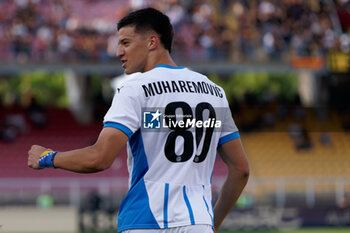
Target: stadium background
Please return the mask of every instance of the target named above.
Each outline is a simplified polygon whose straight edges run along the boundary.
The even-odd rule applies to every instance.
[[[282,230],[312,229],[316,232],[347,232],[350,225],[350,88],[350,1],[346,0],[221,0],[166,0],[158,1],[136,0],[45,0],[0,0],[0,232],[98,232],[115,230],[115,217],[119,202],[127,190],[127,175],[125,150],[117,158],[110,169],[101,173],[85,175],[49,169],[34,172],[27,167],[27,152],[32,144],[39,144],[63,151],[93,144],[102,126],[102,120],[113,96],[113,87],[124,77],[120,62],[115,56],[117,42],[116,22],[130,10],[148,6],[156,7],[169,15],[175,28],[174,57],[178,64],[206,74],[225,89],[250,162],[251,178],[239,201],[222,226],[222,230],[268,232]],[[227,172],[218,156],[213,174],[214,200]]]

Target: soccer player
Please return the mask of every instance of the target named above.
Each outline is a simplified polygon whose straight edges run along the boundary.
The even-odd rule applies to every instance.
[[[175,64],[170,55],[173,35],[173,30],[168,17],[159,11],[151,8],[146,8],[131,13],[119,21],[118,28],[119,33],[117,55],[121,60],[126,74],[139,73],[124,83],[115,94],[112,104],[104,119],[104,126],[95,144],[85,148],[63,152],[52,151],[39,145],[33,145],[28,153],[28,166],[34,169],[53,167],[80,173],[98,172],[107,169],[121,150],[127,144],[129,176],[129,190],[120,206],[118,218],[118,232],[141,233],[153,232],[172,233],[209,233],[216,232],[240,195],[248,180],[249,172],[247,159],[223,89],[212,82],[206,76]],[[212,207],[211,186],[211,178],[217,150],[228,167],[227,177],[214,208]]]

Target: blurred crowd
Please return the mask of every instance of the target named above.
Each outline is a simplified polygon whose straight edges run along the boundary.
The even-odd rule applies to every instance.
[[[175,58],[189,61],[228,60],[235,62],[258,61],[288,61],[291,56],[312,56],[323,55],[330,50],[340,50],[346,52],[350,51],[350,0],[344,0],[194,0],[163,0],[159,1],[143,0],[27,0],[0,0],[0,62],[7,62],[29,63],[44,62],[52,63],[59,62],[108,62],[115,59],[117,42],[116,25],[119,19],[132,10],[149,6],[157,8],[169,15],[175,30],[174,51]]]
[[[0,112],[0,141],[10,142],[14,142],[17,137],[23,134],[27,134],[32,128],[41,129],[47,126],[47,119],[46,110],[42,105],[38,104],[35,98],[31,98],[30,102],[28,106],[24,108],[20,105],[16,104],[9,108],[3,108]]]

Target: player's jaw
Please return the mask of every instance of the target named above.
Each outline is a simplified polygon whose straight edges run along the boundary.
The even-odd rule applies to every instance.
[[[135,52],[133,55],[129,56],[127,57],[129,58],[123,57],[121,58],[122,66],[124,69],[125,74],[130,74],[138,72],[144,72],[145,66],[145,62],[143,54]]]
[[[131,61],[126,60],[128,59],[123,59],[121,60],[122,62],[122,66],[124,69],[125,74],[131,74],[137,72],[137,70],[134,70],[136,69],[132,67],[132,65]]]
[[[123,69],[124,67],[124,72],[127,74],[129,74],[137,72],[143,72],[144,70],[144,61],[145,57],[143,53],[140,50],[136,49],[130,49],[130,52],[129,50],[125,51],[123,55],[120,57],[122,64]]]
[[[142,71],[138,69],[132,65],[131,61],[124,59],[126,60],[122,60],[122,66],[124,69],[125,74],[130,74],[138,72],[140,72]]]

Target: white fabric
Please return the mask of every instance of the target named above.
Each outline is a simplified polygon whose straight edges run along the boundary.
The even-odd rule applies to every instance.
[[[115,127],[126,133],[130,139],[127,146],[128,158],[129,181],[130,189],[119,210],[118,227],[119,232],[124,230],[136,228],[171,228],[181,226],[202,224],[213,225],[213,213],[211,191],[211,176],[219,143],[224,138],[223,143],[237,137],[238,133],[223,89],[212,82],[205,76],[185,68],[160,67],[139,74],[123,83],[116,93],[111,107],[104,118],[105,127]],[[180,102],[191,107],[190,111],[195,119],[197,109],[204,117],[208,110],[201,111],[199,107],[203,103],[208,104],[214,108],[216,115],[216,119],[221,121],[221,127],[215,129],[210,141],[204,144],[206,134],[204,128],[201,140],[196,144],[197,131],[193,128],[185,129],[187,136],[177,135],[175,139],[175,155],[181,155],[185,150],[185,144],[190,157],[186,159],[180,156],[172,158],[187,160],[181,162],[171,161],[166,154],[166,148],[171,148],[170,143],[165,146],[171,135],[180,133],[168,128],[152,129],[145,128],[145,111],[151,110],[155,112],[159,110],[164,119],[165,107]],[[209,145],[205,159],[201,162],[196,162],[196,156],[201,154],[203,147]],[[176,114],[182,113],[182,108],[178,108]]]
[[[153,233],[151,232],[158,233],[213,233],[213,230],[211,226],[207,225],[194,225],[192,226],[187,226],[171,228],[163,229],[140,229],[128,230],[121,232],[124,233]]]

